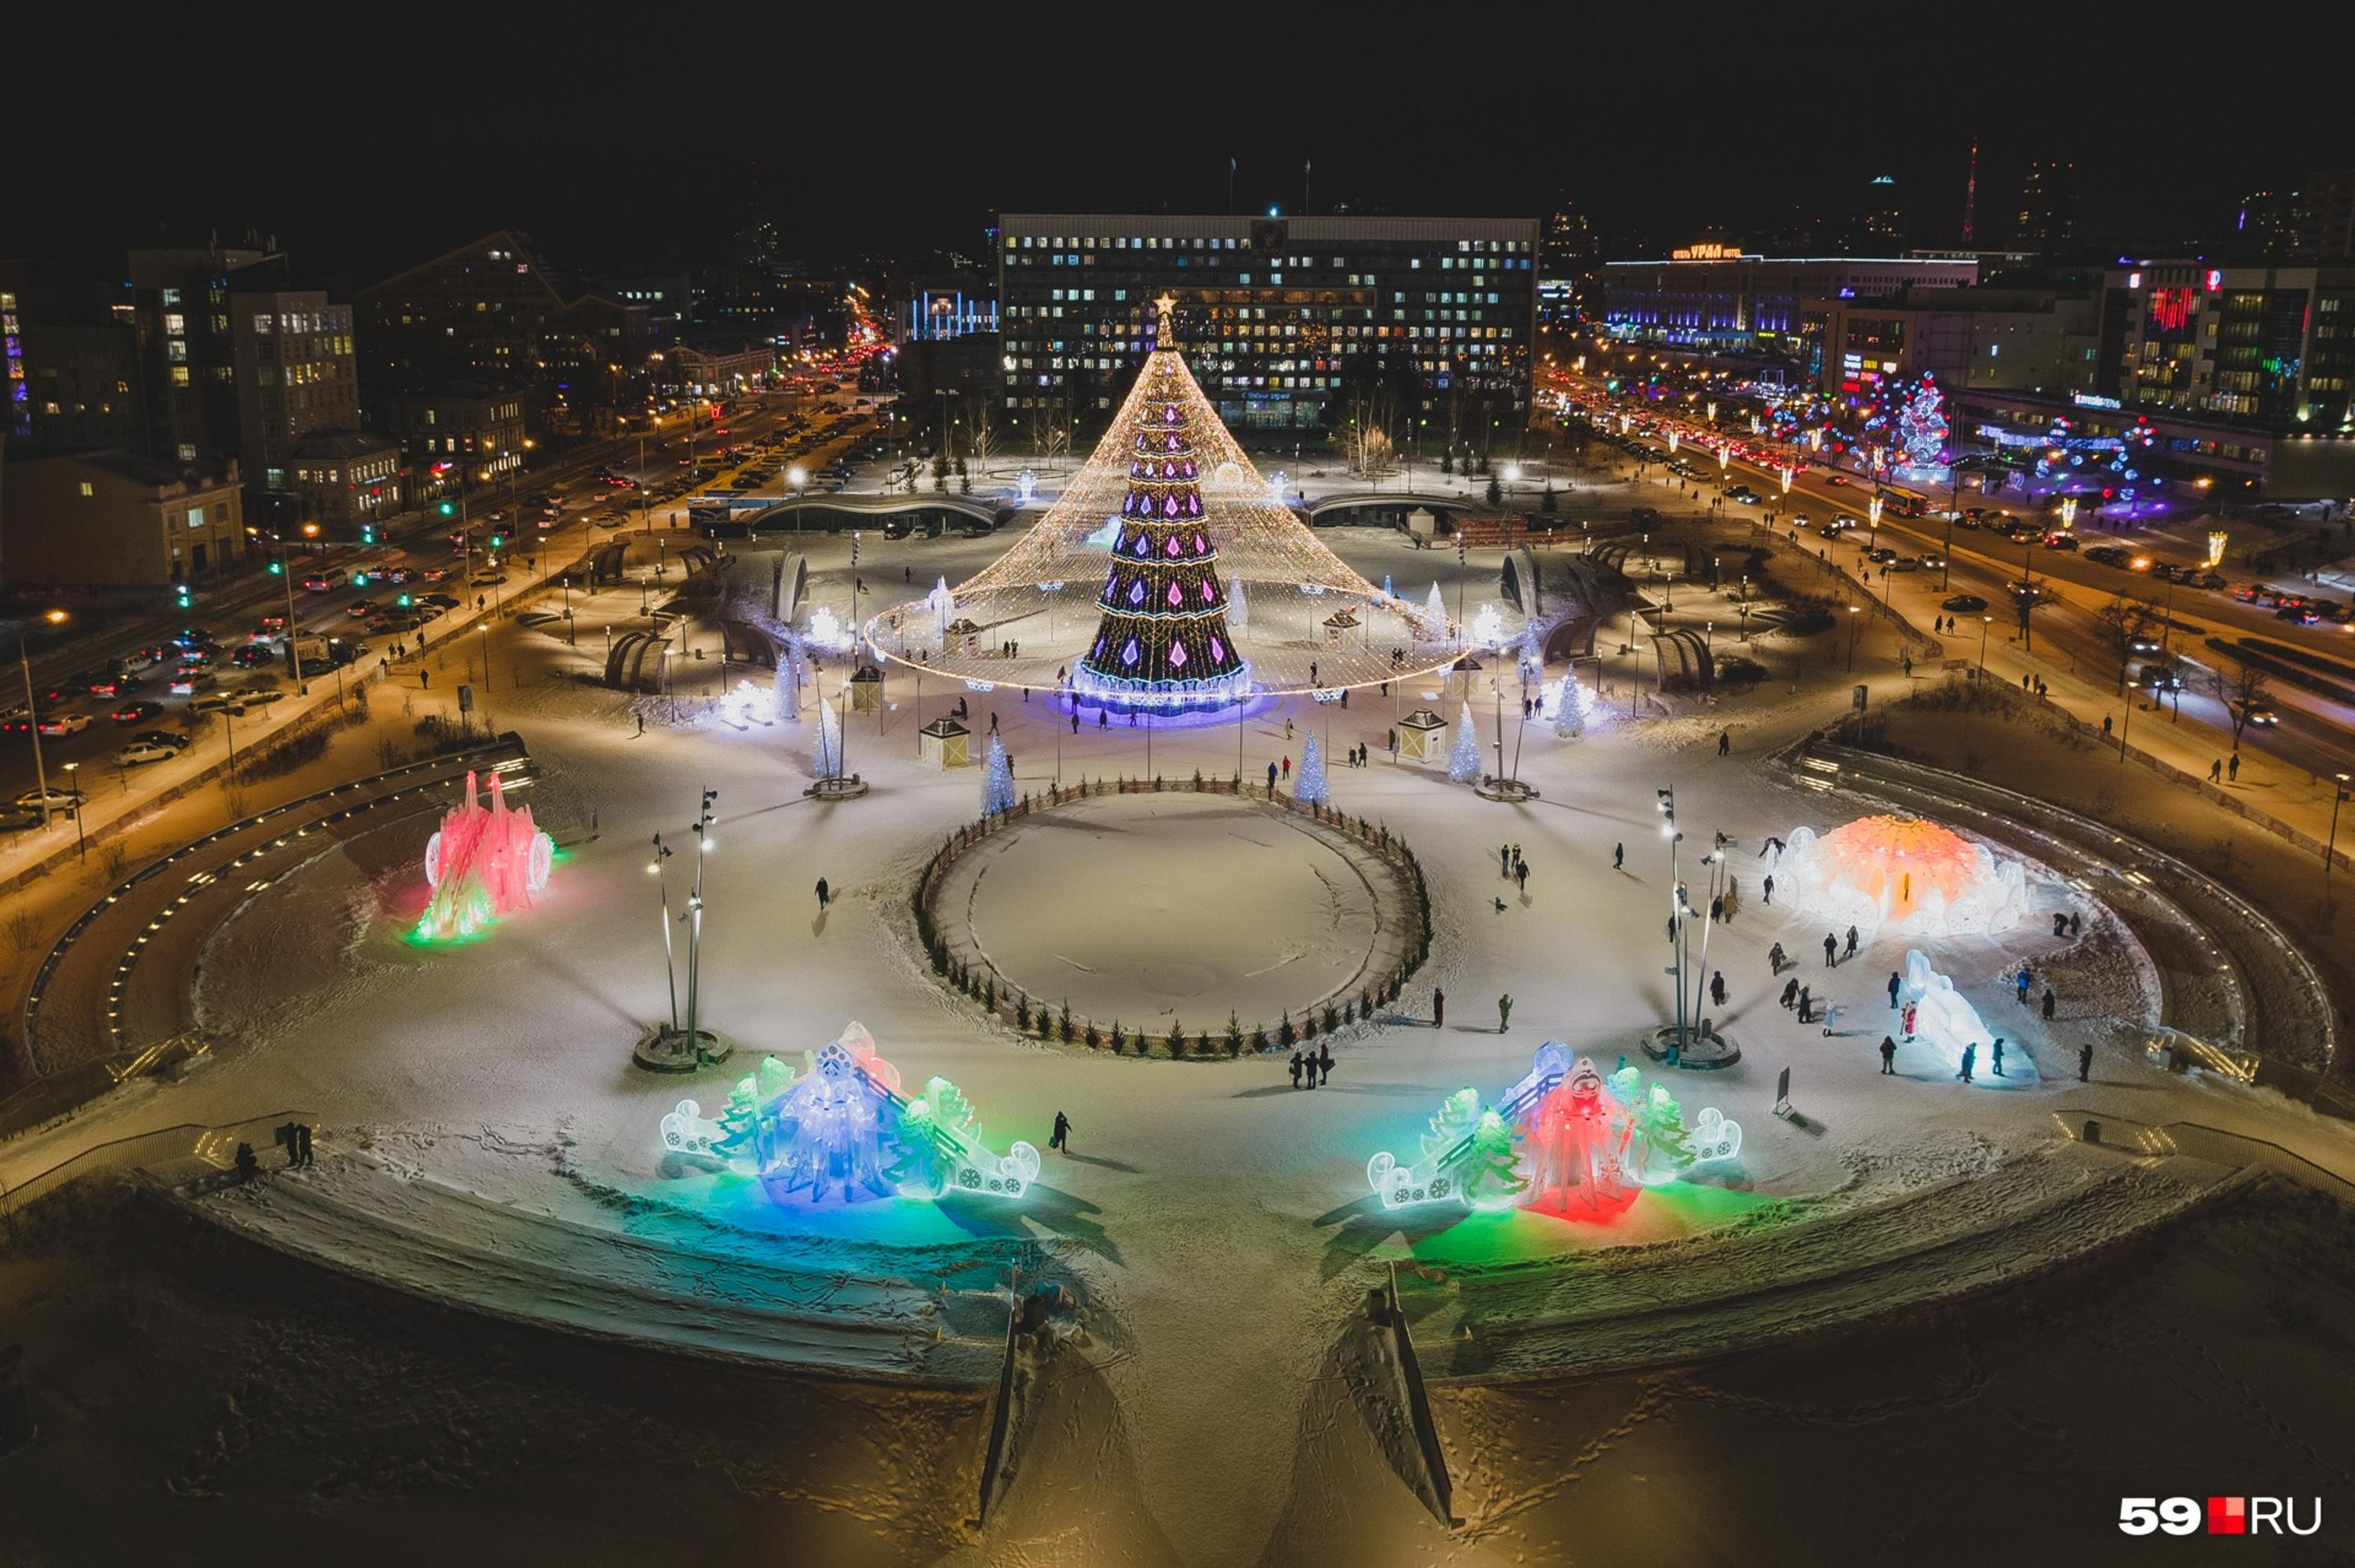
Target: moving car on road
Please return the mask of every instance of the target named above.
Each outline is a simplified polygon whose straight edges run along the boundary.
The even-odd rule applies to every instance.
[[[1987,607],[1987,601],[1979,596],[1969,594],[1955,594],[1942,600],[1942,609],[1948,611],[1962,612],[1977,612],[1985,610]]]

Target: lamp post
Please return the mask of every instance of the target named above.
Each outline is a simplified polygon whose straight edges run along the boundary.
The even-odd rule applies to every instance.
[[[1849,649],[1847,668],[1849,673],[1853,672],[1855,652],[1858,633],[1860,622],[1860,607],[1851,603],[1848,608],[1851,617],[1851,633]]]
[[[807,471],[799,465],[795,465],[788,470],[786,478],[794,498],[793,516],[794,532],[799,533],[803,493],[808,480]]]
[[[674,853],[664,843],[660,833],[653,837],[654,860],[647,867],[648,872],[657,876],[662,912],[662,920],[669,1002],[669,1033],[675,1036],[677,1032],[677,1008],[674,943],[671,928],[672,922],[667,902],[666,862]]]
[[[1992,617],[1988,615],[1982,615],[1982,635],[1978,663],[1978,676],[1983,682],[1985,673],[1985,664],[1987,631],[1992,623]]]
[[[704,789],[698,816],[693,829],[698,841],[698,854],[693,888],[689,897],[688,996],[687,1023],[687,1040],[689,1053],[699,1053],[698,1017],[699,996],[699,940],[704,904],[704,873],[711,853],[716,847],[716,838],[711,830],[717,790]]]
[[[1870,523],[1868,554],[1877,548],[1877,530],[1884,507],[1884,500],[1877,493],[1868,503],[1868,514]]]
[[[40,742],[39,715],[29,672],[27,628],[21,623],[17,629],[20,669],[26,694],[26,709],[31,720],[30,731],[43,825],[47,824],[48,810],[46,775]],[[62,624],[69,616],[63,609],[54,609],[45,612],[43,619],[51,626]]]
[[[66,777],[66,793],[76,798],[70,810],[77,827],[77,859],[84,857],[86,849],[82,811],[75,778],[80,766],[79,762],[68,762],[62,765]]]
[[[2349,800],[2348,785],[2351,776],[2344,771],[2334,774],[2335,782],[2333,806],[2325,857],[2326,882],[2330,874],[2335,859],[2335,838],[2340,806]]]

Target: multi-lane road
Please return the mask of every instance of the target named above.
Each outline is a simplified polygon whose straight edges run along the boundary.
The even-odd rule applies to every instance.
[[[683,430],[666,440],[667,451],[633,433],[550,456],[507,484],[475,489],[467,498],[465,519],[474,547],[453,543],[458,521],[432,507],[392,521],[375,547],[341,543],[292,547],[284,577],[265,573],[259,563],[223,584],[200,584],[191,610],[151,616],[38,656],[30,671],[36,698],[59,688],[69,694],[47,712],[86,715],[88,728],[40,736],[41,769],[53,791],[71,783],[97,804],[167,786],[218,758],[232,736],[240,748],[273,734],[293,705],[284,700],[221,719],[176,759],[117,768],[112,757],[142,730],[182,731],[197,694],[171,694],[169,661],[137,672],[138,683],[112,696],[89,693],[73,677],[103,672],[142,650],[165,645],[181,627],[201,627],[217,638],[216,691],[233,699],[266,684],[293,694],[282,656],[245,670],[231,664],[233,651],[252,644],[265,617],[293,616],[300,631],[358,641],[367,669],[392,641],[416,642],[418,631],[370,632],[362,605],[399,613],[399,596],[447,595],[460,607],[439,614],[413,604],[433,642],[475,614],[474,604],[520,588],[548,565],[576,559],[607,532],[615,513],[630,529],[641,526],[643,489],[633,491],[599,483],[592,476],[602,467],[652,489],[680,476],[690,438]],[[708,462],[715,450],[759,441],[802,410],[848,409],[851,394],[815,397],[774,394],[741,400],[737,412],[700,429],[691,438],[697,461]],[[0,809],[36,784],[34,748],[27,731],[0,732]],[[12,662],[0,674],[0,714],[12,714],[26,703],[23,677]],[[523,498],[551,492],[562,500],[559,517],[546,530]],[[650,509],[656,528],[684,518],[685,496]],[[154,704],[158,711],[135,722],[116,724],[110,715],[130,703]],[[806,461],[835,461],[847,434],[810,452]],[[777,478],[753,494],[783,494],[783,464]],[[485,556],[495,534],[506,547],[496,565]],[[505,576],[504,582],[470,583],[476,573]],[[311,685],[337,680],[333,673],[308,677]]]
[[[1986,599],[1987,609],[1961,612],[1958,630],[1944,638],[1950,656],[1975,657],[1983,628],[1997,648],[2009,647],[2019,635],[2009,584],[2031,575],[2050,597],[2032,615],[2033,651],[2048,663],[2074,671],[2091,684],[2116,686],[2119,653],[2096,620],[2098,610],[2121,596],[2148,606],[2167,654],[2212,670],[2223,662],[2204,645],[2207,638],[2258,637],[2355,663],[2355,637],[2331,622],[2304,627],[2220,591],[2174,586],[2140,572],[2092,561],[2076,552],[2015,545],[1984,530],[1950,526],[1943,516],[1906,519],[1885,511],[1876,528],[1870,522],[1870,481],[1819,464],[1799,471],[1785,497],[1775,469],[1735,456],[1725,484],[1745,483],[1768,499],[1757,508],[1721,500],[1721,509],[1734,517],[1762,518],[1771,507],[1780,535],[1801,515],[1813,524],[1799,535],[1810,555],[1826,552],[1917,626],[1927,628],[1954,594]],[[2264,696],[2280,722],[2246,728],[2242,743],[2318,777],[2355,769],[2355,712],[2328,697],[2275,680]],[[2088,546],[2115,542],[2128,546],[2135,556],[2188,566],[2206,559],[2206,518],[2179,518],[2115,535],[2083,518],[2075,531]],[[2219,753],[2229,751],[2232,718],[2225,703],[2195,676],[2180,694],[2180,724],[2201,724],[2215,732]],[[1886,572],[1864,558],[1875,546],[1951,560],[1951,568]],[[1696,453],[1694,489],[1718,491],[1713,454]],[[1836,515],[1851,516],[1859,524],[1833,541],[1819,527]],[[1686,440],[1715,442],[1720,432],[1686,426]],[[1580,387],[1591,404],[1603,401],[1600,387]],[[2176,700],[2169,698],[2167,719],[2177,722]]]

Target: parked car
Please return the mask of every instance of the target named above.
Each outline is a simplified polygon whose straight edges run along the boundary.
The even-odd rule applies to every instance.
[[[209,713],[225,711],[235,713],[241,711],[238,698],[229,694],[215,691],[197,695],[188,705],[191,713]]]
[[[45,810],[48,812],[69,811],[78,808],[82,799],[81,791],[50,785],[45,792],[39,789],[27,789],[16,797],[13,803],[18,807]]]
[[[488,587],[505,583],[507,579],[507,575],[502,571],[488,570],[474,573],[467,580],[471,586]]]
[[[191,745],[191,737],[183,733],[163,730],[150,730],[138,733],[132,737],[133,742],[168,747],[176,750],[185,750]]]
[[[170,683],[169,690],[173,695],[193,695],[214,689],[218,684],[217,677],[208,671],[197,670],[176,673]]]
[[[126,704],[113,711],[110,717],[116,725],[125,726],[144,722],[163,713],[161,705],[147,700]]]
[[[176,748],[144,742],[134,742],[117,749],[111,758],[115,766],[124,768],[140,766],[172,759],[179,754]]]
[[[250,710],[266,707],[284,699],[287,694],[274,689],[261,689],[230,694],[233,705],[231,711],[240,715]]]
[[[39,828],[44,821],[44,813],[28,808],[12,807],[0,811],[0,832],[23,832]]]

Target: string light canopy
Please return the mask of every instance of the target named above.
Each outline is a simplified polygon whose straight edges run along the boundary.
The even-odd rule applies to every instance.
[[[1227,429],[1175,347],[1172,299],[1158,300],[1156,344],[1103,439],[1058,501],[1016,546],[952,592],[954,619],[972,629],[945,636],[938,598],[893,606],[867,622],[864,638],[879,657],[954,679],[1072,691],[1079,701],[1120,709],[1180,711],[1225,705],[1252,695],[1331,691],[1419,676],[1451,667],[1465,649],[1460,631],[1437,608],[1395,598],[1348,567],[1277,499]],[[1242,600],[1249,583],[1248,616],[1229,603]]]

